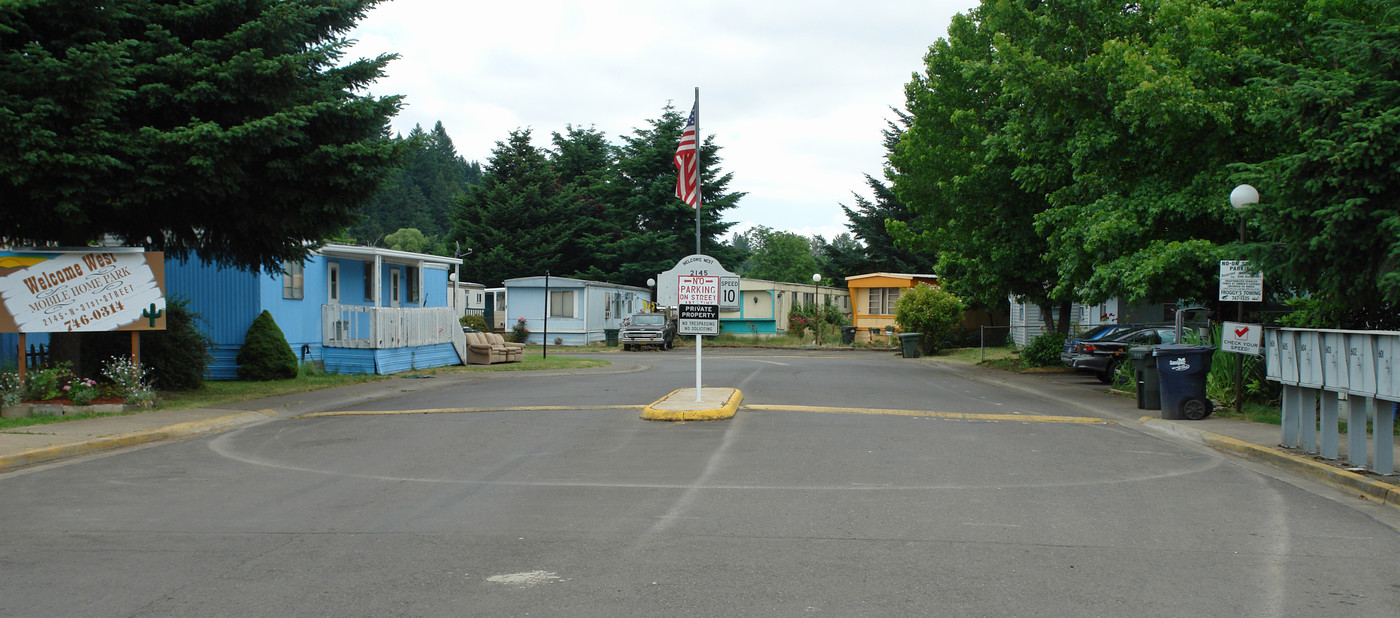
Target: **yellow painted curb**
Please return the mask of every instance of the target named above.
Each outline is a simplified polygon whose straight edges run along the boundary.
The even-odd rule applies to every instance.
[[[711,389],[730,391],[721,406],[715,408],[712,403],[707,406],[704,402],[685,401],[677,396],[686,391],[693,393],[695,389],[678,389],[643,409],[641,416],[644,420],[667,421],[700,421],[729,419],[735,415],[743,399],[742,393],[737,389]]]
[[[1189,432],[1196,435],[1202,443],[1218,450],[1234,454],[1250,460],[1294,471],[1332,485],[1357,491],[1384,505],[1400,508],[1400,488],[1390,484],[1373,480],[1363,475],[1341,469],[1329,464],[1273,448],[1262,446],[1206,431],[1181,427],[1149,417],[1143,416],[1141,422],[1151,425],[1170,425],[1175,433]]]
[[[1095,417],[1046,416],[1034,415],[958,413],[893,409],[804,406],[756,404],[743,407],[754,410],[789,411],[799,411],[825,413],[841,413],[924,417],[974,421],[1005,422],[1069,423],[1078,424],[1117,424],[1113,421]]]
[[[165,440],[190,437],[232,428],[256,421],[265,420],[268,416],[265,411],[229,415],[201,421],[193,421],[154,429],[100,437],[64,444],[32,449],[11,455],[0,456],[0,472],[6,472],[25,467],[118,448]]]

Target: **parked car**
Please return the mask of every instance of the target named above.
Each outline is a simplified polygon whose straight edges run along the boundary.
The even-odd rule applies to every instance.
[[[641,349],[651,345],[664,349],[672,349],[677,331],[676,323],[668,313],[639,313],[631,316],[619,331],[619,342],[624,350]]]
[[[1109,339],[1115,336],[1131,330],[1136,330],[1148,326],[1141,324],[1106,324],[1092,327],[1075,337],[1067,338],[1060,357],[1062,362],[1072,367],[1074,359],[1078,354],[1075,347],[1082,342]]]
[[[1131,362],[1127,351],[1133,347],[1160,344],[1175,343],[1175,328],[1168,326],[1139,326],[1102,339],[1082,341],[1076,344],[1073,358],[1070,365],[1077,370],[1093,373],[1104,383],[1111,383],[1120,366],[1126,362]]]

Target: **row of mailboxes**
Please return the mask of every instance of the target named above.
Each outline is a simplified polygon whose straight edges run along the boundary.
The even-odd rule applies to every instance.
[[[1266,378],[1287,385],[1328,390],[1400,402],[1400,366],[1394,361],[1400,353],[1400,332],[1321,330],[1284,328],[1265,330]]]

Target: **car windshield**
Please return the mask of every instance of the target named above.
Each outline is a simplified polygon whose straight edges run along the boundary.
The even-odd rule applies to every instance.
[[[632,325],[653,326],[660,326],[664,325],[664,320],[663,316],[657,315],[637,315],[632,318],[631,323]]]

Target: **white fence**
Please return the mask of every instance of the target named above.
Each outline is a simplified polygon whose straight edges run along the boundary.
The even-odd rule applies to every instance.
[[[1338,459],[1339,419],[1345,408],[1348,430],[1348,461],[1382,474],[1394,473],[1394,446],[1393,427],[1396,405],[1400,400],[1400,364],[1395,361],[1400,352],[1400,332],[1322,330],[1285,328],[1265,330],[1266,378],[1283,384],[1282,425],[1282,444],[1333,459]],[[1372,424],[1371,455],[1368,462],[1366,429],[1368,418]]]
[[[453,307],[412,308],[394,308],[327,304],[322,306],[322,345],[328,347],[377,349],[433,345],[443,343],[453,343],[461,328]]]

